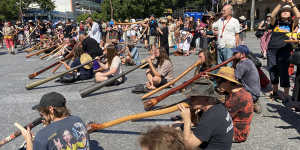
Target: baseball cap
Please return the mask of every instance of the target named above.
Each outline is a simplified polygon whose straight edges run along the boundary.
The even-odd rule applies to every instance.
[[[232,51],[233,53],[238,52],[242,53],[249,54],[250,50],[249,49],[246,45],[240,45],[237,47],[232,49]]]
[[[221,97],[215,90],[213,83],[213,82],[205,78],[201,78],[195,81],[189,86],[188,86],[184,92],[184,96],[185,95],[188,97],[199,96],[208,97],[212,97],[218,99],[222,98]]]
[[[66,103],[65,97],[61,94],[56,92],[52,92],[48,93],[42,96],[42,97],[39,104],[36,105],[32,107],[33,110],[37,109],[41,107],[46,107],[50,106],[57,107],[64,107]]]

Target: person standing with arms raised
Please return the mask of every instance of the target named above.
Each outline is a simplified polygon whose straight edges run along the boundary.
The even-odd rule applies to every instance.
[[[225,5],[222,10],[222,16],[218,21],[213,24],[214,32],[214,34],[218,36],[217,47],[218,47],[217,58],[218,64],[228,59],[232,56],[232,50],[230,49],[237,47],[239,44],[239,39],[240,25],[238,20],[232,17],[233,11],[232,5]]]

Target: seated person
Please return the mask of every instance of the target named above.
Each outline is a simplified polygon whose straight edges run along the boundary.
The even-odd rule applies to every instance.
[[[178,107],[181,112],[181,117],[182,115],[184,125],[183,128],[183,132],[184,144],[187,150],[192,150],[198,148],[204,149],[215,150],[230,150],[232,145],[233,131],[233,125],[232,120],[229,113],[223,104],[219,100],[220,95],[218,95],[214,89],[213,83],[207,79],[202,78],[192,83],[189,89],[185,91],[185,95],[189,98],[190,108],[185,108],[182,104],[178,104]],[[199,114],[195,114],[199,116],[198,121],[192,123],[192,115],[191,111],[196,112],[202,111],[201,117]]]
[[[98,62],[100,66],[100,67],[104,69],[104,71],[98,72],[95,75],[95,81],[98,82],[102,82],[109,79],[110,78],[118,75],[122,73],[121,62],[121,60],[116,49],[114,45],[110,45],[105,49],[104,50],[104,55],[105,53],[107,57],[107,61],[104,65],[102,62]],[[115,83],[113,84],[119,84],[123,82],[124,81],[124,77],[120,77],[122,78],[117,79]]]
[[[122,64],[135,65],[140,65],[141,63],[138,50],[137,49],[137,48],[133,42],[129,42],[128,44],[123,51],[120,52],[124,54],[123,55],[121,58],[122,62]]]
[[[70,67],[66,62],[60,61],[66,68],[67,70],[71,70],[70,69],[85,63],[92,60],[92,58],[89,54],[85,53],[84,52],[80,43],[79,43],[75,45],[73,61]],[[93,78],[93,74],[92,63],[89,64],[84,66],[71,73],[65,75],[62,79],[62,80],[66,79],[70,79],[70,82],[74,82],[78,80],[87,80]],[[63,80],[62,82],[64,82]]]
[[[154,55],[147,59],[148,65],[149,63],[149,69],[147,69],[146,74],[148,82],[146,83],[146,87],[149,89],[155,89],[165,84],[173,79],[174,70],[173,65],[165,49],[161,47],[160,49],[156,48],[154,49],[153,53]],[[152,63],[152,62],[155,58],[157,59],[157,63],[155,64]]]
[[[165,126],[157,126],[145,133],[140,137],[139,142],[142,149],[143,150],[185,150],[183,139],[183,135],[182,132],[171,127]]]
[[[229,96],[227,96],[225,101],[225,105],[231,116],[233,120],[234,130],[233,142],[242,142],[246,141],[248,136],[250,132],[250,127],[253,115],[253,102],[251,94],[243,88],[242,84],[236,80],[235,76],[234,69],[230,67],[222,67],[218,72],[217,74],[209,74],[212,76],[216,78],[216,80],[218,88],[227,93],[229,93]]]
[[[213,66],[212,62],[213,60],[213,59],[210,54],[207,50],[200,50],[198,54],[198,58],[201,62],[201,64],[197,66],[196,71],[195,69],[194,75],[200,74],[199,73],[204,71]]]

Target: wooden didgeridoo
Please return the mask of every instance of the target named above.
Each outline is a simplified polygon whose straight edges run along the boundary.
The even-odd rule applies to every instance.
[[[35,55],[38,55],[54,47],[54,46],[51,47],[42,49],[36,52],[26,55],[26,58],[29,58]]]
[[[33,73],[28,76],[29,79],[32,79],[44,72],[61,63],[59,62],[61,61],[65,61],[72,58],[74,54],[71,52],[71,53],[66,56],[66,57],[61,60],[54,63],[43,69]]]
[[[42,44],[40,43],[37,44],[25,50],[24,51],[28,53],[34,50]]]
[[[300,41],[300,40],[284,40],[284,42],[289,43],[299,43]]]
[[[61,45],[57,47],[57,48],[53,50],[48,54],[46,54],[40,57],[40,59],[43,59],[51,55],[64,46],[64,44]]]
[[[170,95],[174,93],[179,90],[180,90],[184,88],[190,84],[194,81],[200,78],[205,72],[209,72],[217,69],[227,64],[235,59],[235,57],[232,57],[228,59],[220,64],[217,65],[202,72],[198,74],[189,80],[185,82],[178,86],[171,89],[159,96],[151,99],[147,101],[144,102],[144,106],[145,110],[149,110],[158,103]]]
[[[0,143],[0,147],[10,142],[16,138],[21,135],[21,131],[19,130],[13,133],[7,137],[1,140]],[[30,129],[31,129],[38,125],[42,123],[42,118],[38,118],[36,119],[32,122],[28,124],[25,126],[24,127],[26,130],[28,126]]]
[[[113,24],[118,25],[130,25],[137,24],[141,24],[145,22],[143,19],[142,21],[129,23],[120,23],[116,22]]]
[[[144,99],[164,89],[165,88],[169,87],[169,86],[174,84],[188,73],[196,67],[201,64],[201,62],[199,59],[197,62],[192,65],[182,73],[176,78],[160,87],[153,90],[149,92],[143,96],[142,95],[142,99]]]
[[[180,109],[177,107],[179,106],[175,105],[170,107],[158,110],[150,111],[137,114],[127,116],[123,117],[122,117],[118,119],[103,123],[95,123],[87,124],[87,128],[89,133],[93,132],[94,131],[99,130],[113,126],[119,124],[132,120],[136,120],[146,118],[162,115],[174,112]],[[179,103],[182,104],[186,107],[190,107],[189,106],[188,104],[183,102],[184,103]]]
[[[93,62],[93,61],[97,59],[92,59],[94,60],[91,60],[85,63],[75,67],[71,68],[71,69],[61,73],[56,74],[50,77],[40,80],[34,82],[27,85],[26,84],[26,89],[29,90],[33,89],[33,88],[45,83],[60,77],[68,73],[78,69]]]
[[[139,65],[134,67],[134,68],[127,70],[127,71],[120,74],[100,83],[96,83],[93,85],[85,89],[80,91],[80,94],[82,98],[83,98],[92,93],[93,92],[94,92],[112,83],[116,80],[137,69],[146,64],[148,63],[144,62],[143,63]]]

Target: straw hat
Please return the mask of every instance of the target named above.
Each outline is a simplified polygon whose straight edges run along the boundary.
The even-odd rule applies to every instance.
[[[209,73],[208,74],[215,77],[219,77],[227,80],[231,82],[235,83],[239,85],[241,85],[241,83],[240,82],[236,80],[235,76],[234,69],[230,67],[221,67],[217,74]]]
[[[92,58],[89,54],[85,53],[83,53],[80,57],[80,63],[83,64],[84,64],[92,60]],[[92,63],[89,64],[82,67],[86,69],[91,69],[92,67]]]
[[[167,19],[170,20],[172,19],[172,16],[168,15],[170,16],[167,16]]]
[[[246,17],[244,16],[240,16],[239,19],[244,20],[246,20]]]

